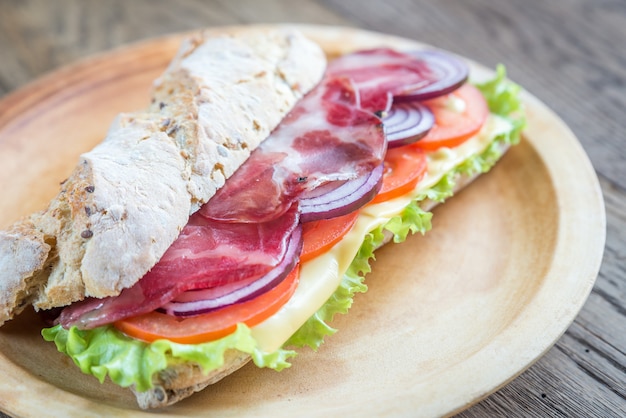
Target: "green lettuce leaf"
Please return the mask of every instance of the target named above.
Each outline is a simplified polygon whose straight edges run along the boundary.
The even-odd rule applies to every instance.
[[[45,341],[54,341],[58,350],[69,356],[83,373],[91,374],[103,382],[107,375],[116,384],[123,387],[134,386],[139,392],[152,388],[152,376],[170,365],[180,362],[194,362],[200,365],[206,373],[223,365],[225,350],[234,349],[250,354],[257,366],[281,370],[290,366],[287,358],[295,356],[295,352],[282,349],[272,353],[262,353],[257,348],[257,343],[251,335],[250,329],[245,324],[239,324],[235,333],[218,340],[200,344],[180,344],[165,340],[158,340],[152,343],[147,343],[128,337],[111,326],[98,327],[92,330],[80,330],[75,327],[67,330],[58,325],[41,331]]]
[[[234,349],[250,354],[256,366],[280,370],[290,366],[289,359],[296,355],[295,351],[282,348],[272,353],[261,352],[248,327],[240,323],[235,333],[219,340],[201,344],[179,344],[164,340],[147,343],[130,338],[111,326],[101,327],[91,330],[65,329],[60,326],[45,329],[41,332],[45,340],[55,342],[58,350],[68,355],[84,373],[93,375],[102,382],[108,376],[115,383],[123,387],[133,386],[139,391],[145,391],[152,387],[152,376],[172,364],[190,361],[199,364],[206,374],[223,364],[225,350]],[[477,86],[486,97],[491,112],[506,118],[511,122],[512,130],[496,137],[493,143],[482,154],[471,157],[445,176],[432,188],[416,198],[397,216],[391,219],[384,225],[368,233],[357,254],[343,278],[339,287],[324,305],[289,339],[285,346],[319,348],[325,337],[337,331],[329,325],[335,315],[346,313],[352,305],[355,294],[367,290],[363,277],[371,271],[370,262],[374,257],[374,251],[383,242],[386,234],[393,234],[393,242],[403,242],[410,233],[426,233],[431,227],[432,214],[421,209],[419,204],[425,199],[442,202],[452,195],[455,182],[460,174],[469,175],[488,171],[502,154],[502,144],[514,144],[518,142],[524,123],[523,109],[519,96],[520,88],[506,79],[505,68],[499,65],[495,78]]]

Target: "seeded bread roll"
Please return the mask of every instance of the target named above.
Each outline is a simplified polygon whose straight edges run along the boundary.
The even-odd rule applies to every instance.
[[[0,325],[31,303],[38,310],[64,306],[87,297],[103,297],[117,295],[124,288],[132,286],[156,263],[176,238],[191,214],[208,201],[259,144],[277,125],[299,98],[320,81],[325,68],[325,58],[321,48],[292,30],[264,30],[252,28],[233,34],[218,36],[200,34],[185,41],[172,63],[155,85],[150,107],[142,112],[119,115],[102,143],[91,151],[82,155],[78,164],[47,209],[19,222],[0,234]]]

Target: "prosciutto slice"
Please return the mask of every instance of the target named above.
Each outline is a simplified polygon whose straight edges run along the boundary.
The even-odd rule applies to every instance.
[[[73,325],[83,329],[89,329],[125,318],[153,311],[187,290],[211,288],[261,277],[277,266],[285,257],[291,236],[299,225],[299,217],[297,208],[293,207],[282,216],[270,222],[253,224],[227,224],[209,220],[197,214],[192,216],[178,238],[168,250],[160,261],[135,285],[122,291],[119,296],[100,299],[90,299],[73,304],[62,311],[58,321],[66,328]],[[301,239],[301,234],[294,235]]]
[[[337,76],[349,78],[354,85],[355,90],[359,92],[359,107],[365,110],[376,111],[387,111],[391,106],[393,96],[426,87],[438,81],[440,76],[434,71],[427,62],[413,55],[403,53],[387,48],[375,48],[344,55],[332,61],[327,70],[326,76]]]
[[[317,88],[298,103],[294,109],[272,134],[251,156],[246,162],[199,212],[207,218],[227,222],[265,222],[280,216],[303,194],[312,192],[319,187],[331,183],[340,184],[364,175],[381,164],[386,150],[386,142],[380,118],[371,112],[360,109],[357,105],[358,94],[350,80],[342,77],[327,77]]]

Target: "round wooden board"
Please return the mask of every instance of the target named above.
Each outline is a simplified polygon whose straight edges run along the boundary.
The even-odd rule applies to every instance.
[[[452,414],[491,394],[527,368],[553,345],[573,320],[591,290],[598,271],[604,247],[605,217],[601,192],[593,168],[575,137],[557,116],[533,96],[524,91],[529,123],[521,144],[513,148],[492,171],[434,211],[433,230],[425,236],[412,236],[404,244],[382,247],[367,281],[370,291],[357,296],[350,314],[336,318],[333,325],[340,330],[316,353],[304,349],[293,362],[293,367],[279,373],[248,366],[200,393],[160,413],[175,416],[264,416],[391,415],[432,416]],[[181,35],[134,44],[69,66],[34,82],[0,101],[0,182],[4,192],[0,204],[0,228],[42,207],[57,193],[58,185],[72,170],[80,154],[100,142],[116,113],[146,107],[151,82],[161,73],[177,49]],[[130,392],[85,375],[38,334],[42,325],[32,311],[0,327],[0,409],[14,416],[64,416],[141,415]],[[424,47],[414,41],[349,28],[297,26],[333,56],[353,49],[384,45],[400,48]],[[472,62],[472,77],[486,78],[491,72]]]

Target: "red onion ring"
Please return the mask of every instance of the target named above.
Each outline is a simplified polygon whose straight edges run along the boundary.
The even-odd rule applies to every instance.
[[[171,302],[181,303],[186,302],[193,302],[205,299],[216,299],[229,294],[242,288],[250,285],[261,278],[253,276],[249,278],[234,282],[209,288],[199,289],[192,289],[185,291],[174,298]]]
[[[264,276],[251,282],[243,281],[241,287],[232,286],[228,288],[221,294],[217,292],[203,292],[203,290],[196,290],[188,291],[162,306],[159,310],[171,315],[179,317],[189,317],[209,312],[220,308],[252,299],[270,290],[280,283],[296,267],[302,248],[302,228],[299,224],[290,237],[285,255],[279,264]]]
[[[424,137],[432,127],[434,125],[435,119],[433,114],[428,107],[417,102],[395,103],[383,119],[388,146],[390,148],[406,145],[413,143]]]
[[[382,181],[384,169],[384,165],[382,164],[375,168],[368,174],[359,178],[342,183],[336,188],[324,194],[309,198],[304,198],[300,200],[301,222],[306,222],[323,219],[327,219],[348,214],[359,208],[374,198],[382,185]]]
[[[401,92],[394,93],[394,98],[395,102],[403,102],[429,99],[447,94],[455,90],[468,80],[469,72],[469,67],[466,62],[452,54],[438,50],[425,50],[423,51],[411,51],[406,53],[427,62],[429,68],[435,75],[436,81],[425,86],[421,85],[413,86],[405,86]]]

